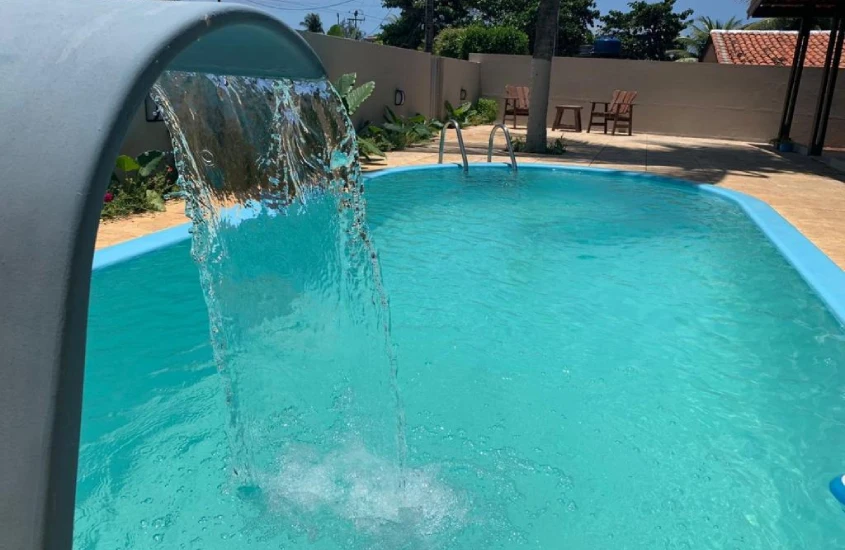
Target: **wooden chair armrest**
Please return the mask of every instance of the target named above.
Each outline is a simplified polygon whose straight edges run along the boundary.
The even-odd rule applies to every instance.
[[[608,110],[609,102],[605,101],[591,101],[591,112],[595,112],[596,110],[596,106],[600,104],[604,105],[604,110],[606,111]]]

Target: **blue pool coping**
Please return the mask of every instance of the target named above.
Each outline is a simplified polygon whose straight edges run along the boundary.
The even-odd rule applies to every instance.
[[[591,167],[566,166],[544,163],[519,165],[519,172],[539,170],[569,173],[598,173],[623,176],[665,185],[693,187],[702,192],[718,196],[739,206],[755,223],[786,259],[823,301],[841,324],[845,325],[845,273],[813,243],[770,206],[763,201],[740,192],[706,184],[644,172],[624,171]],[[141,255],[182,242],[190,237],[190,222],[95,251],[92,270],[97,270],[126,261]],[[460,164],[434,164],[392,168],[364,174],[365,182],[401,173],[437,170],[460,170]],[[501,163],[470,163],[470,169],[511,171],[509,165]]]

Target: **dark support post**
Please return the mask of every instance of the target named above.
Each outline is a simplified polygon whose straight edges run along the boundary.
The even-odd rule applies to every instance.
[[[433,49],[434,31],[434,0],[426,0],[425,9],[425,19],[424,23],[425,39],[425,52],[432,53]]]
[[[826,134],[839,68],[845,37],[845,20],[839,12],[834,18],[830,36],[824,71],[814,121],[809,151],[810,155],[817,156],[822,155]]]
[[[792,68],[787,87],[787,92],[778,139],[779,142],[788,139],[790,134],[798,94],[800,87],[800,83],[809,42],[811,23],[813,18],[809,12],[803,16],[795,51]]]

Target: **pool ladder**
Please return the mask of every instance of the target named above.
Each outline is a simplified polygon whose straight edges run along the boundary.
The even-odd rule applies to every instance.
[[[495,135],[497,130],[501,129],[505,137],[507,148],[511,161],[511,167],[513,172],[517,172],[518,168],[509,131],[505,125],[500,123],[494,126],[491,131],[488,144],[487,159],[488,164],[492,162],[492,155]]]
[[[456,120],[450,119],[444,126],[441,132],[438,156],[438,164],[443,164],[444,149],[447,130],[451,127],[455,128],[462,159],[462,165],[464,172],[468,172],[468,161],[464,142],[460,125]],[[495,125],[491,131],[488,144],[487,159],[488,164],[492,162],[492,155],[494,140],[497,130],[502,129],[511,161],[510,165],[514,173],[518,171],[518,167],[513,148],[511,137],[509,131],[505,125],[500,123]]]
[[[443,162],[445,139],[446,133],[450,126],[455,128],[462,160],[463,171],[468,173],[468,164],[466,151],[462,135],[460,124],[455,119],[450,119],[446,123],[441,131],[439,149],[438,164],[442,164]]]

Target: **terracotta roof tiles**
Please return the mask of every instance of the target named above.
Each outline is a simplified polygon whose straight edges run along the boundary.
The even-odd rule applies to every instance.
[[[798,31],[755,31],[733,30],[712,30],[711,37],[718,62],[724,64],[782,66],[791,66],[798,35]],[[812,31],[804,67],[823,67],[830,36],[830,31]],[[840,68],[845,68],[845,56],[840,63]]]

